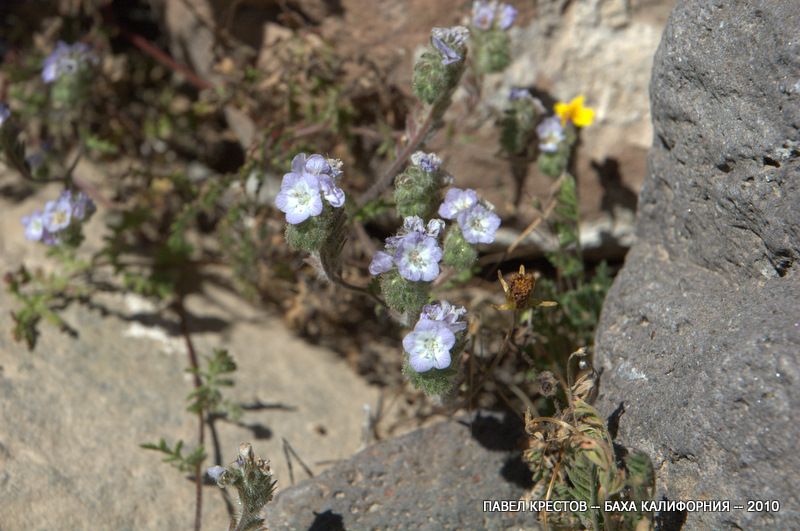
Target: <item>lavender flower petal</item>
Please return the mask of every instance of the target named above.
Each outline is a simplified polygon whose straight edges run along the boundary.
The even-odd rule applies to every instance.
[[[463,48],[469,34],[467,28],[459,26],[448,28],[436,27],[432,29],[431,36],[431,41],[433,45],[439,52],[442,57],[442,63],[444,66],[463,60]]]
[[[9,119],[11,115],[11,111],[8,106],[2,103],[0,103],[0,126],[1,128],[5,121]]]
[[[443,254],[436,239],[419,233],[411,233],[402,239],[397,248],[394,259],[397,264],[401,277],[413,281],[433,281],[439,274],[439,263]]]
[[[492,3],[480,0],[473,2],[472,15],[472,25],[477,28],[483,30],[487,30],[491,28],[494,19],[496,7],[496,3]]]
[[[305,153],[299,153],[292,159],[291,166],[291,173],[302,174],[305,170],[307,157]]]
[[[379,251],[375,253],[369,267],[369,273],[374,276],[390,271],[394,266],[393,256],[383,251]]]
[[[472,189],[463,190],[458,188],[452,188],[447,191],[444,201],[438,211],[439,216],[446,219],[454,219],[461,212],[470,208],[478,202],[478,197],[476,191]]]
[[[438,302],[424,306],[420,316],[420,320],[425,319],[435,321],[440,321],[446,324],[451,331],[456,334],[466,329],[467,324],[459,319],[466,313],[465,307],[457,307],[446,301],[440,301]]]
[[[291,224],[298,224],[313,216],[321,214],[323,206],[320,194],[320,186],[318,178],[307,173],[300,174],[296,173],[289,173],[284,175],[280,191],[276,198],[276,207],[286,214],[286,221]]]
[[[70,223],[72,214],[72,206],[69,197],[62,195],[58,200],[49,202],[45,205],[45,211],[43,216],[44,226],[47,231],[51,233],[56,233],[68,227]]]
[[[514,22],[517,16],[518,12],[514,7],[508,4],[501,4],[498,22],[498,27],[502,30],[507,30]]]
[[[425,172],[432,173],[438,170],[442,162],[440,158],[434,153],[425,153],[421,151],[416,151],[411,157],[411,162],[416,166],[420,168]]]
[[[331,168],[327,161],[323,156],[318,154],[314,154],[306,160],[305,166],[305,170],[310,173],[314,175],[328,174],[331,172]]]
[[[97,64],[99,61],[98,57],[92,53],[91,49],[87,44],[78,42],[70,45],[69,45],[60,40],[56,45],[55,49],[44,59],[41,76],[45,83],[51,83],[63,76],[72,74],[78,71],[83,64]]]
[[[324,174],[319,177],[320,188],[326,201],[332,206],[336,208],[342,207],[345,202],[345,194],[343,190],[337,187],[333,178]]]
[[[440,369],[447,369],[451,363],[450,351],[455,344],[456,338],[452,331],[442,322],[421,319],[412,331],[403,338],[403,347],[409,355],[409,363],[416,372],[425,372],[433,368]]]
[[[565,136],[563,127],[560,118],[556,116],[551,116],[542,121],[535,129],[540,141],[539,146],[540,151],[551,153],[557,151],[560,143],[564,140]]]
[[[437,238],[441,231],[443,231],[445,227],[445,224],[443,220],[436,218],[429,220],[429,221],[426,227],[426,234],[431,237]]]
[[[22,223],[24,227],[24,234],[26,239],[30,241],[41,241],[44,231],[44,220],[41,212],[37,210],[30,215],[22,218]]]
[[[492,243],[495,238],[495,234],[501,223],[499,216],[478,203],[467,210],[460,213],[457,219],[465,240],[471,244],[486,243]]]
[[[80,221],[81,221],[92,215],[95,210],[95,206],[94,203],[84,192],[80,191],[72,199],[72,217]]]

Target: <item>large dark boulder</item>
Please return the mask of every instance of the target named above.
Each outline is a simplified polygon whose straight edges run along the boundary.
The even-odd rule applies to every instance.
[[[520,500],[530,488],[531,472],[522,460],[518,446],[522,432],[521,421],[515,417],[484,412],[445,421],[369,447],[348,460],[343,461],[318,476],[281,491],[265,510],[269,529],[337,531],[346,529],[417,530],[479,529],[498,530],[539,530],[536,512],[483,512],[483,500]]]
[[[779,500],[782,508],[776,513],[739,511],[663,515],[674,524],[685,521],[688,528],[799,529],[800,408],[800,274],[796,263],[800,252],[800,134],[800,9],[796,0],[738,1],[682,0],[673,11],[656,55],[650,89],[655,138],[649,160],[649,172],[640,196],[637,229],[638,239],[608,296],[596,338],[598,363],[602,369],[600,406],[608,414],[625,402],[619,426],[619,442],[650,452],[658,475],[659,496],[672,500],[711,499],[746,505],[748,500]]]

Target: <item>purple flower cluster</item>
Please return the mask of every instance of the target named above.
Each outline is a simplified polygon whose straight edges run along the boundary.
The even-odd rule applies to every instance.
[[[397,235],[385,239],[385,251],[378,251],[374,256],[369,267],[370,273],[374,276],[388,272],[396,266],[402,278],[412,281],[433,281],[439,274],[439,262],[444,254],[438,244],[438,236],[444,227],[444,222],[439,219],[431,219],[425,227],[422,219],[416,216],[410,216],[405,218],[403,227]]]
[[[456,219],[458,223],[465,240],[471,244],[490,243],[494,241],[496,232],[501,223],[500,217],[491,210],[479,202],[476,191],[472,189],[463,190],[458,188],[450,188],[446,194],[444,202],[440,206],[438,212],[441,217],[447,219]]]
[[[432,173],[438,170],[442,164],[442,160],[434,153],[425,153],[421,151],[416,151],[411,157],[411,163],[426,172]]]
[[[551,153],[557,151],[559,144],[565,139],[564,129],[558,116],[551,116],[542,121],[536,128],[536,132],[540,139],[539,147],[541,151]]]
[[[95,210],[94,202],[83,192],[73,193],[66,189],[57,199],[46,203],[43,211],[37,210],[30,215],[22,218],[22,222],[26,239],[33,241],[40,241],[48,245],[54,245],[60,243],[60,234],[68,228],[89,218]]]
[[[515,21],[518,11],[511,5],[494,1],[477,0],[473,2],[472,17],[472,24],[475,28],[486,31],[491,29],[496,21],[496,27],[502,30],[507,30]]]
[[[416,372],[423,373],[433,368],[440,369],[447,369],[451,364],[451,350],[456,342],[456,335],[466,329],[467,325],[461,318],[467,311],[462,307],[457,307],[444,300],[434,304],[425,305],[413,330],[403,338],[403,347],[409,355],[409,363]]]
[[[431,32],[431,41],[433,45],[439,52],[442,57],[442,63],[444,66],[464,60],[464,48],[469,35],[469,31],[466,27],[460,26],[449,27],[451,28],[434,27]]]
[[[56,44],[56,48],[44,59],[42,73],[42,78],[45,83],[51,83],[65,75],[70,75],[76,73],[83,65],[90,64],[97,64],[99,61],[98,57],[93,53],[90,46],[80,41],[70,45],[60,41]]]
[[[333,159],[327,159],[318,154],[314,154],[309,157],[304,153],[299,153],[292,161],[291,167],[292,171],[284,175],[282,180],[281,189],[276,198],[276,207],[286,214],[286,221],[291,224],[300,224],[310,217],[321,215],[323,208],[322,197],[334,208],[342,207],[345,202],[345,194],[336,184],[341,175],[341,161]]]

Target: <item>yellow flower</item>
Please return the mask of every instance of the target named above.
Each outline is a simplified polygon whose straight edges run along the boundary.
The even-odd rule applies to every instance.
[[[554,111],[561,119],[562,127],[570,120],[576,127],[584,127],[592,124],[594,117],[594,110],[584,106],[584,96],[578,96],[568,103],[560,102],[556,103],[554,107]]]

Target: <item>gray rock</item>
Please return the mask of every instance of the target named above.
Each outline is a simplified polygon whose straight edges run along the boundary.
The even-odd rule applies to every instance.
[[[352,458],[329,469],[321,475],[280,492],[267,508],[267,523],[270,529],[304,530],[311,529],[403,529],[437,530],[454,529],[538,529],[536,513],[526,512],[483,512],[483,500],[520,500],[530,481],[530,473],[515,445],[521,434],[518,420],[480,413],[476,416],[446,421],[369,447]]]
[[[798,127],[800,123],[800,40],[800,12],[795,1],[719,2],[684,0],[674,9],[656,56],[650,92],[655,136],[640,202],[636,243],[609,293],[596,337],[598,363],[604,370],[599,404],[606,414],[625,403],[619,426],[619,441],[651,453],[658,474],[659,496],[672,500],[711,499],[746,505],[748,500],[779,500],[782,509],[776,513],[737,511],[661,515],[665,522],[685,522],[689,528],[798,528],[800,523],[796,476],[800,463],[796,447],[800,403],[798,357],[800,350],[800,281],[794,264],[800,254]]]
[[[171,445],[181,438],[190,449],[195,447],[196,417],[186,411],[186,397],[193,387],[185,369],[188,364],[184,343],[171,313],[136,295],[96,294],[90,306],[72,305],[62,315],[78,334],[74,339],[45,323],[35,351],[11,340],[9,312],[20,307],[3,291],[0,295],[0,528],[4,530],[190,530],[193,521],[195,486],[186,476],[162,461],[161,455],[138,446],[165,437]],[[379,401],[379,389],[366,385],[336,353],[307,344],[292,334],[276,317],[266,316],[231,293],[221,276],[222,286],[210,280],[186,302],[198,355],[209,356],[215,347],[228,348],[238,365],[234,387],[225,393],[231,400],[249,406],[240,423],[216,422],[222,464],[232,461],[241,442],[250,441],[259,457],[270,458],[278,485],[288,484],[288,467],[282,453],[284,438],[316,474],[330,462],[350,457],[362,444],[363,406]],[[45,247],[24,240],[19,219],[59,193],[57,188],[49,185],[21,204],[0,200],[0,272],[15,270],[23,260],[31,268],[51,270],[58,264],[45,256]],[[228,518],[219,487],[208,484],[204,489],[204,530],[227,529]],[[103,207],[89,223],[86,246],[95,250],[101,241]],[[205,434],[210,456],[205,465],[215,464],[210,433]],[[92,182],[91,166],[81,166],[77,172]]]

